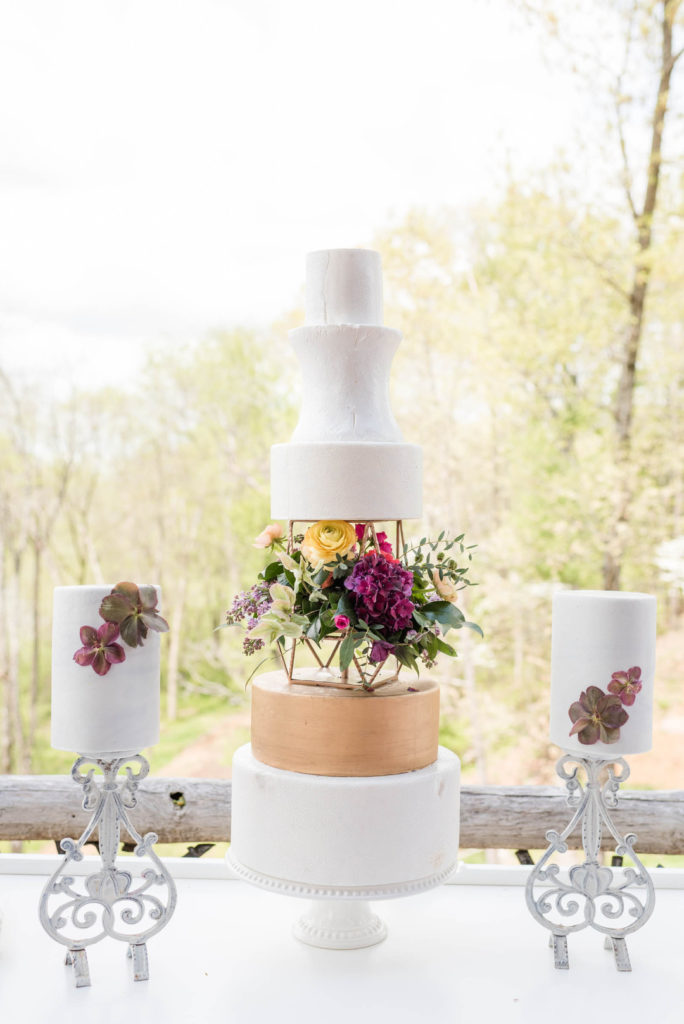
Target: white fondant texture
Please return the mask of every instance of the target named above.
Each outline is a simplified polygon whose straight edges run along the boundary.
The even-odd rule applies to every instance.
[[[424,769],[396,775],[362,778],[312,776],[269,767],[255,759],[248,744],[238,749],[233,760],[231,850],[237,861],[257,874],[303,886],[358,887],[407,883],[429,878],[455,864],[458,856],[460,763],[456,755],[440,746],[438,760]]]
[[[351,324],[382,325],[383,319],[382,271],[380,253],[365,249],[331,249],[307,253],[306,261],[305,315],[307,324]]]
[[[300,363],[302,374],[302,405],[298,424],[292,437],[292,443],[316,443],[399,442],[403,439],[390,407],[389,380],[392,359],[401,340],[401,332],[385,327],[328,326],[298,328],[289,332],[289,337]]]
[[[422,510],[422,458],[419,446],[405,444],[390,405],[389,382],[392,359],[401,339],[400,332],[382,326],[382,280],[379,254],[368,250],[327,250],[307,256],[307,326],[290,331],[290,338],[302,368],[303,398],[299,421],[290,443],[273,446],[271,460],[272,517],[280,519],[315,520],[323,518],[381,520],[421,518]],[[355,318],[364,315],[366,322]]]
[[[359,444],[285,444],[271,446],[271,514],[274,519],[297,520],[313,520],[330,519],[382,521],[419,518],[422,513],[422,449],[418,445],[373,443]]]
[[[126,654],[126,661],[112,666],[105,676],[99,677],[92,668],[78,665],[72,657],[82,645],[79,634],[81,626],[88,625],[98,628],[104,623],[98,611],[103,598],[111,592],[114,585],[57,587],[54,592],[52,650],[52,744],[54,748],[86,754],[120,754],[138,752],[159,740],[160,659],[160,635],[151,629],[142,647],[131,648],[121,642]]]
[[[640,593],[597,591],[567,591],[554,595],[552,616],[551,740],[566,751],[594,757],[621,756],[645,752],[652,747],[652,727],[656,629],[656,597]],[[612,674],[636,666],[641,669],[642,688],[632,706],[625,706],[629,719],[620,729],[620,739],[611,745],[600,742],[589,745],[581,744],[576,736],[568,735],[573,725],[568,713],[570,705],[592,684],[607,693]]]

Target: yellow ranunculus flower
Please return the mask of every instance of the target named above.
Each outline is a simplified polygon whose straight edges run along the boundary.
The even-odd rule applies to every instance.
[[[326,562],[334,561],[336,555],[344,556],[355,544],[357,539],[354,526],[346,521],[320,521],[308,527],[301,546],[301,551],[308,562],[314,565],[321,561]]]

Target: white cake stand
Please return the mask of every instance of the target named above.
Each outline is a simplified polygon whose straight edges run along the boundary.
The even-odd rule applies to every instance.
[[[236,752],[233,764],[233,804],[232,843],[226,861],[241,878],[265,890],[310,900],[307,909],[294,925],[294,937],[310,945],[331,949],[361,948],[381,942],[387,935],[386,925],[370,908],[370,901],[398,898],[422,893],[441,884],[455,868],[458,854],[460,764],[455,754],[440,747],[438,760],[425,768],[397,775],[368,778],[347,778],[314,776],[277,769],[257,761],[248,745]]]

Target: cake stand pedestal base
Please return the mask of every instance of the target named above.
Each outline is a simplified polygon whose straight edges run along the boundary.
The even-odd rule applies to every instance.
[[[149,772],[149,764],[141,754],[101,759],[96,755],[81,755],[75,762],[70,775],[84,790],[83,808],[93,812],[88,825],[78,840],[66,838],[59,844],[66,855],[43,889],[39,910],[41,923],[51,937],[67,947],[65,963],[73,967],[76,987],[89,987],[90,979],[86,947],[108,936],[129,944],[127,954],[132,961],[134,981],[149,979],[147,940],[167,924],[175,909],[176,889],[172,878],[153,849],[158,836],[151,831],[141,836],[131,823],[127,811],[136,806],[136,789]],[[139,857],[149,857],[152,863],[137,880],[123,865],[117,867],[117,855],[122,825],[136,843],[134,854]],[[69,873],[70,864],[83,860],[82,849],[97,828],[99,837],[100,867],[93,874],[78,877]],[[95,771],[103,773],[102,786],[97,786]]]
[[[569,969],[567,936],[588,926],[604,935],[604,948],[613,951],[617,971],[632,971],[625,937],[642,926],[652,914],[655,900],[653,881],[633,848],[637,837],[633,834],[620,835],[608,812],[618,805],[618,789],[630,774],[628,763],[622,757],[604,758],[566,754],[556,764],[557,775],[566,783],[568,805],[576,810],[572,819],[561,833],[551,829],[545,835],[550,845],[530,874],[526,888],[527,905],[534,918],[552,933],[549,939],[556,969]],[[568,852],[567,839],[580,825],[585,861],[570,868],[567,882],[561,878],[559,864],[550,862],[555,854]],[[634,866],[621,869],[619,874],[599,861],[602,836],[604,829],[615,839],[616,855],[630,859]],[[580,771],[585,775],[584,788],[577,775]],[[535,895],[535,886],[544,886],[541,895]]]
[[[306,944],[318,947],[337,950],[362,948],[377,944],[387,937],[387,928],[383,921],[372,911],[368,902],[364,900],[312,900],[307,910],[294,925],[293,932],[295,937]]]
[[[370,908],[369,901],[406,897],[430,890],[443,883],[455,868],[455,863],[451,863],[444,869],[428,877],[386,884],[371,884],[361,887],[327,885],[282,879],[263,874],[246,866],[229,850],[226,856],[227,863],[242,879],[260,888],[285,895],[310,899],[308,909],[293,925],[293,935],[306,944],[323,948],[341,950],[367,947],[383,941],[387,935],[387,926]]]

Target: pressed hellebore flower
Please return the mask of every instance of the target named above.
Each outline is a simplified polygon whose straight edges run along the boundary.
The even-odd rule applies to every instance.
[[[630,718],[619,698],[613,694],[605,694],[599,687],[589,686],[569,708],[569,715],[573,723],[569,736],[576,734],[579,742],[585,745],[591,745],[599,741],[608,744],[618,742],[620,735],[620,728]]]
[[[107,674],[112,664],[124,662],[126,656],[124,649],[121,645],[115,642],[119,635],[119,630],[117,624],[106,622],[98,628],[83,625],[80,630],[80,638],[83,645],[73,656],[73,660],[83,667],[91,666],[98,675],[103,676]]]
[[[104,598],[98,612],[106,622],[118,624],[121,637],[126,644],[131,647],[142,646],[150,628],[157,632],[165,632],[169,630],[168,622],[157,613],[157,594],[154,586],[144,585],[140,587],[130,582],[121,582],[116,585],[111,594]]]
[[[630,706],[634,704],[636,696],[642,688],[641,669],[639,666],[634,666],[625,671],[618,671],[613,673],[608,688],[609,692],[618,696],[624,706]]]

